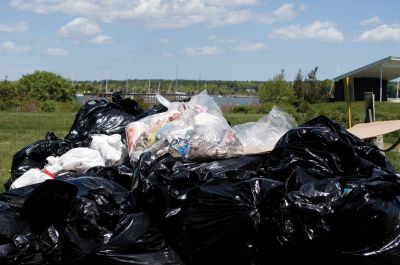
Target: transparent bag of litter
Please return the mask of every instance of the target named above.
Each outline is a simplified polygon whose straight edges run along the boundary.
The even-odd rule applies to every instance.
[[[224,118],[221,111],[215,101],[204,91],[198,95],[194,96],[189,102],[171,102],[157,94],[158,101],[168,108],[167,112],[153,115],[129,124],[126,128],[128,147],[131,161],[135,162],[139,160],[141,154],[145,151],[151,152],[158,157],[165,154],[169,153],[175,157],[179,157],[197,161],[202,160],[210,160],[234,157],[245,154],[255,154],[271,151],[280,137],[290,129],[296,126],[294,119],[288,114],[274,107],[269,114],[261,118],[258,122],[254,122],[238,125],[232,128]]]
[[[201,157],[212,157],[209,153],[211,149],[216,157],[221,157],[221,153],[225,152],[230,148],[225,148],[219,145],[232,142],[229,137],[233,132],[229,125],[223,117],[222,113],[218,106],[205,90],[199,94],[195,96],[188,102],[171,102],[157,94],[158,101],[163,105],[168,108],[167,112],[153,115],[131,123],[127,125],[126,130],[129,154],[132,161],[137,161],[144,150],[149,149],[159,154],[170,152],[176,156],[189,158],[193,157],[198,158],[199,154],[195,154],[191,155],[191,149],[196,152],[202,152]],[[237,140],[235,144],[241,144]],[[209,152],[204,152],[209,148]],[[229,129],[230,133],[226,133]]]
[[[266,115],[261,118],[256,122],[252,122],[238,125],[234,126],[233,129],[238,137],[240,138],[243,145],[243,154],[254,154],[267,152],[272,150],[280,138],[289,130],[293,128],[297,127],[297,124],[291,115],[279,109],[278,107],[274,106],[270,112]]]

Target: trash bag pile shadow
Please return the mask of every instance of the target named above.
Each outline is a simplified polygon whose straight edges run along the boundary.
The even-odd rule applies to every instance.
[[[45,139],[24,148],[14,155],[10,179],[5,185],[7,191],[0,195],[0,264],[250,264],[283,264],[294,260],[311,264],[333,264],[346,261],[356,264],[398,264],[400,260],[400,180],[392,165],[375,146],[362,141],[348,132],[337,123],[322,116],[297,127],[267,127],[282,120],[270,117],[254,124],[244,125],[235,129],[224,123],[222,130],[205,140],[204,144],[219,148],[218,159],[211,159],[215,152],[208,154],[190,153],[191,144],[196,145],[195,151],[203,149],[196,142],[203,128],[195,127],[204,122],[199,118],[210,118],[208,126],[216,126],[221,119],[205,115],[185,117],[186,108],[195,109],[190,102],[180,105],[182,120],[175,115],[170,116],[171,104],[158,105],[146,111],[142,110],[135,101],[114,94],[112,102],[97,100],[88,101],[78,113],[69,133],[63,140],[48,132]],[[104,160],[104,164],[90,164],[82,155],[80,163],[68,163],[72,150],[79,148],[84,152],[93,147],[94,136],[99,135],[108,142],[96,150]],[[160,115],[162,123],[157,129],[165,136],[157,142],[150,144],[151,137],[158,138],[142,128],[146,124],[154,130],[154,118]],[[273,151],[256,154],[244,151],[263,146],[257,143],[263,138],[267,140],[274,138]],[[129,150],[129,143],[135,148],[132,138],[126,138],[125,129],[141,129],[142,133],[134,139],[143,141],[139,149]],[[245,139],[240,134],[283,128],[286,130],[275,135],[256,135],[255,140]],[[171,126],[178,131],[180,145],[176,145]],[[31,183],[12,186],[25,176]],[[121,140],[119,153],[114,150],[116,138]],[[118,161],[104,153],[117,153]],[[237,142],[242,145],[240,149],[232,149]],[[73,170],[70,164],[79,165],[79,170]],[[189,122],[193,128],[183,131]],[[230,155],[229,150],[235,150],[235,155]]]

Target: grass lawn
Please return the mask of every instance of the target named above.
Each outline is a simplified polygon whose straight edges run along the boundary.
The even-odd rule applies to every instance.
[[[231,126],[235,126],[234,125],[248,122],[252,122],[256,121],[265,115],[259,114],[251,114],[233,113],[225,113],[224,116],[226,119],[227,120],[230,122]]]
[[[0,191],[4,191],[3,184],[9,177],[10,170],[13,155],[23,147],[32,143],[38,140],[44,139],[46,132],[51,131],[55,133],[58,137],[63,138],[67,133],[72,124],[76,113],[12,113],[0,112]],[[377,105],[377,112],[386,119],[400,119],[400,104],[381,103]],[[238,124],[257,120],[264,115],[260,114],[225,113],[225,118],[230,122],[232,126]],[[315,116],[322,112],[329,113],[329,112],[345,108],[344,103],[332,103],[328,104],[317,104],[311,105],[315,112]],[[399,172],[400,170],[400,156],[399,147],[394,150],[386,154]],[[363,103],[355,103],[353,113],[361,122]],[[395,141],[400,136],[400,132],[385,136],[385,145],[388,146]]]
[[[376,102],[376,120],[395,120],[400,119],[400,104],[384,102]],[[328,114],[337,111],[342,113],[346,113],[347,107],[345,102],[335,102],[331,103],[319,103],[311,105],[312,109],[317,113],[324,113]],[[365,102],[352,102],[352,119],[354,124],[364,122],[365,114],[364,110],[365,108]]]
[[[0,191],[3,191],[3,183],[8,179],[13,155],[23,147],[36,141],[43,139],[48,131],[53,131],[58,137],[63,138],[69,130],[75,117],[75,113],[12,113],[0,112]]]

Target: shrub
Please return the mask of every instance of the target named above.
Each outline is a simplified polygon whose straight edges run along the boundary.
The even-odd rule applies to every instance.
[[[237,105],[239,106],[235,106],[233,110],[234,113],[248,113],[249,111],[248,106],[244,105]]]
[[[72,88],[71,84],[63,77],[53,73],[44,71],[37,71],[32,74],[25,75],[19,80],[18,85],[18,89],[21,97],[32,98],[37,99],[43,101],[49,100],[62,101],[67,101],[71,100]]]
[[[223,113],[230,113],[235,112],[235,109],[236,105],[232,104],[228,104],[226,105],[222,105],[220,108]]]
[[[57,106],[55,102],[51,101],[46,101],[42,103],[41,107],[41,111],[46,112],[55,112],[57,110]]]
[[[78,101],[74,100],[76,101],[68,102],[57,102],[57,111],[66,112],[78,112],[81,108],[84,105]]]

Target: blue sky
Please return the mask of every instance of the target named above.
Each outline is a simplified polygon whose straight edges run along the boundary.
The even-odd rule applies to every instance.
[[[0,79],[14,80],[35,70],[49,70],[75,80],[123,79],[174,78],[178,68],[178,79],[235,80],[268,80],[282,69],[286,69],[286,78],[292,81],[300,67],[305,74],[318,64],[320,68],[318,78],[331,78],[360,66],[388,56],[400,56],[400,1],[394,0],[378,1],[360,0],[310,1],[225,0],[10,0],[0,1]]]

